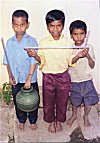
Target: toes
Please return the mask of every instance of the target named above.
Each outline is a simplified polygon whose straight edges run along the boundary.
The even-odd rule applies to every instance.
[[[23,123],[19,123],[18,127],[20,130],[24,130],[24,124]]]
[[[37,129],[37,125],[35,124],[31,124],[30,127],[32,130],[36,130]]]
[[[48,128],[48,132],[53,133],[57,132],[56,131],[55,127],[55,123],[53,122],[52,124],[51,122]]]

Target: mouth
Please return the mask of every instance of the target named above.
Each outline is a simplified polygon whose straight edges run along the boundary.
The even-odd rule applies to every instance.
[[[77,43],[82,43],[82,41],[78,40]]]
[[[17,32],[18,35],[22,35],[24,33],[22,32]]]
[[[59,35],[59,32],[52,32],[53,35]]]

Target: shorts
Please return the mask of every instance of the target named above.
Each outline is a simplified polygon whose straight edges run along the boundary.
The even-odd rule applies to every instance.
[[[72,105],[77,107],[81,105],[82,103],[87,106],[90,106],[96,104],[99,100],[99,98],[97,92],[95,88],[92,80],[87,80],[89,81],[79,82],[81,83],[72,82],[71,85],[70,96],[70,100]]]

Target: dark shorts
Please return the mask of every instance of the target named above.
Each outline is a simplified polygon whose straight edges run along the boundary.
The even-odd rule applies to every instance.
[[[16,112],[16,115],[20,123],[25,123],[27,119],[27,117],[28,117],[30,124],[35,124],[37,120],[38,116],[38,108],[33,111],[32,111],[28,113],[21,110],[17,107],[16,100],[16,96],[19,91],[20,91],[21,87],[25,85],[25,83],[19,83],[14,86],[12,86],[12,91],[14,103]],[[36,83],[31,83],[31,87],[32,85],[34,89],[37,90],[38,94],[39,92],[38,85],[37,81]]]
[[[99,99],[98,95],[96,91],[92,80],[88,80],[90,81],[79,82],[81,83],[76,83],[72,82],[71,85],[70,102],[71,100],[72,105],[76,106],[80,106],[82,103],[87,106],[89,106],[93,105],[97,103]]]

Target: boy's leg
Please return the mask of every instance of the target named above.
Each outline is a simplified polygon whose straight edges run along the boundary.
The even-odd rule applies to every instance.
[[[37,124],[36,124],[38,116],[38,108],[33,111],[29,112],[28,116],[30,124],[31,124],[30,127],[33,131],[34,130],[37,128]],[[39,95],[39,90],[37,82],[35,83],[31,83],[31,87],[32,85],[33,87],[38,93]]]
[[[56,74],[55,78],[57,79],[55,79],[56,83],[56,132],[59,132],[63,130],[61,123],[62,123],[66,121],[66,117],[67,105],[69,95],[70,85],[70,77],[67,71],[61,74]]]
[[[98,99],[98,95],[97,92],[95,88],[92,80],[87,81],[83,82],[83,91],[85,91],[84,96],[83,94],[84,100],[84,106],[85,104],[84,109],[84,117],[83,115],[84,122],[84,126],[88,127],[92,125],[91,124],[88,117],[89,113],[91,109],[91,106],[96,104],[97,103],[99,98]]]
[[[82,102],[81,89],[81,84],[79,83],[72,82],[71,85],[70,97],[70,101],[72,105],[72,113],[71,117],[67,120],[67,124],[71,127],[74,121],[76,120],[77,116],[77,112],[78,108],[81,104]]]
[[[71,127],[74,121],[76,120],[77,116],[77,111],[78,107],[72,106],[72,114],[70,118],[66,121],[69,126]]]
[[[44,120],[45,121],[48,123],[50,123],[48,129],[49,132],[54,133],[55,133],[55,86],[54,75],[52,74],[43,74],[43,87],[42,85],[43,91],[43,104]]]
[[[91,109],[91,106],[84,106],[84,113],[83,117],[84,121],[84,126],[88,127],[92,125],[91,124],[88,117],[89,113]]]
[[[18,83],[17,85],[13,86],[12,87],[12,92],[14,104],[15,105],[16,115],[19,122],[19,127],[18,125],[19,129],[23,130],[24,129],[24,125],[26,121],[27,117],[27,113],[21,110],[17,107],[16,100],[16,96],[18,92],[19,92],[21,88],[24,84],[22,84]]]
[[[37,128],[37,124],[36,124],[38,116],[38,107],[36,110],[29,112],[28,116],[30,124],[30,128],[33,130],[35,130]]]

